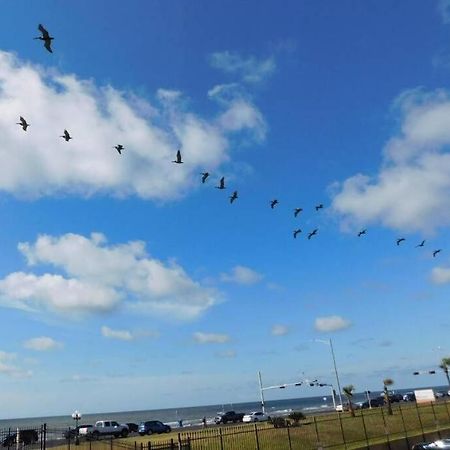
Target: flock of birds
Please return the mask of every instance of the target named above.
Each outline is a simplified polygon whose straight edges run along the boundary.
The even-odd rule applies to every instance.
[[[49,52],[53,53],[51,46],[54,39],[42,24],[38,24],[38,29],[42,35],[34,38],[35,39],[43,41],[45,49]],[[21,126],[25,132],[30,125],[24,117],[20,116],[20,120],[17,124]],[[172,162],[176,164],[184,164],[180,148],[178,150],[175,158]],[[201,172],[201,183],[204,185],[210,176],[210,172]],[[229,198],[230,204],[232,204],[239,198],[238,191],[235,190]],[[225,177],[221,177],[218,186],[214,186],[218,189],[222,190],[226,189],[225,182]],[[72,138],[72,137],[66,128],[61,136],[68,143]],[[317,235],[319,230],[316,228],[307,234],[307,238],[308,240]],[[125,148],[122,144],[117,144],[114,147],[120,156]],[[279,203],[278,199],[272,199],[269,204],[271,209],[275,209]],[[304,209],[298,207],[293,210],[295,219]],[[396,239],[396,245],[399,246],[406,241],[406,238],[402,237]],[[293,230],[294,240],[303,231],[299,228]],[[367,229],[363,229],[357,233],[357,237],[361,237],[367,234]],[[437,249],[432,252],[432,256],[436,257],[443,249]],[[315,206],[316,212],[324,208],[324,204],[319,204]],[[417,248],[425,246],[425,239],[421,243],[415,246]]]

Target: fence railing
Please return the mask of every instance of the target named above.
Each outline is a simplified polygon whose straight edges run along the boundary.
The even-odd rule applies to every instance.
[[[209,427],[205,429],[178,433],[170,439],[151,437],[106,438],[93,441],[82,439],[76,446],[75,435],[70,429],[52,429],[44,425],[37,428],[11,429],[0,430],[0,445],[11,450],[45,449],[60,450],[273,450],[370,448],[381,442],[387,442],[389,448],[395,447],[394,443],[402,440],[405,444],[403,448],[410,448],[414,442],[450,437],[450,402],[441,402],[424,406],[400,404],[393,408],[393,414],[389,415],[385,408],[376,408],[369,410],[357,410],[354,418],[348,413],[335,413],[309,417],[299,422],[297,427],[292,422],[290,426],[274,428],[273,424],[267,423]]]

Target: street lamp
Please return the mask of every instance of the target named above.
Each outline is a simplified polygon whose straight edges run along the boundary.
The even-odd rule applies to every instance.
[[[335,411],[336,409],[336,400],[335,398],[336,392],[333,385],[331,384],[321,383],[317,383],[314,385],[320,387],[324,387],[326,386],[331,388],[331,394],[333,403],[333,407]]]
[[[333,362],[336,379],[337,383],[339,400],[343,408],[343,403],[342,399],[340,382],[338,374],[334,350],[331,338],[327,340],[316,339],[315,341],[318,342],[325,344],[330,346],[331,353]]]
[[[78,410],[75,410],[72,414],[72,418],[74,419],[76,423],[75,434],[75,445],[79,445],[79,441],[78,426],[78,422],[81,418],[82,417],[81,413],[78,412]]]

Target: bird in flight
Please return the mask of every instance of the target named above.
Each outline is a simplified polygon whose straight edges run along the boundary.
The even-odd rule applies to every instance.
[[[299,213],[303,211],[303,209],[301,208],[295,208],[294,211],[294,217],[297,217]]]
[[[298,234],[302,232],[302,230],[301,229],[297,229],[293,231],[293,235],[294,239],[296,239]]]
[[[406,240],[405,238],[398,238],[396,241],[398,247],[400,244],[400,243]]]
[[[210,175],[209,172],[205,172],[201,173],[202,176],[201,181],[202,183],[206,183],[205,182],[209,176]]]
[[[437,257],[435,256],[443,250],[439,249],[434,251],[433,252],[433,257]]]
[[[270,203],[271,209],[272,209],[276,208],[274,207],[280,202],[276,199],[272,200]]]
[[[426,241],[424,239],[420,244],[416,245],[416,249],[418,247],[424,247],[424,245]]]
[[[177,164],[181,164],[183,163],[180,149],[177,151],[176,158],[177,159],[172,161],[172,162]]]
[[[120,155],[122,154],[122,150],[124,150],[124,146],[121,144],[119,144],[115,146],[114,147]]]
[[[324,205],[323,207],[323,204],[318,204],[320,205],[315,206],[315,210],[318,211],[319,209],[323,209]]]
[[[361,236],[366,234],[367,230],[365,229],[361,230],[358,234],[358,237],[362,237]]]
[[[20,116],[20,122],[16,123],[21,126],[24,131],[27,131],[28,126],[30,126],[22,116]]]
[[[67,143],[71,138],[72,140],[72,138],[67,130],[65,128],[64,133],[64,134],[60,136],[60,137],[64,138]]]
[[[313,231],[308,234],[308,240],[315,235],[317,235],[318,229],[314,229]]]
[[[225,189],[225,179],[226,178],[222,177],[219,182],[219,186],[216,186],[217,189]]]
[[[48,52],[53,53],[51,46],[51,42],[54,38],[50,36],[48,32],[41,23],[40,25],[39,23],[38,30],[41,32],[42,36],[36,37],[33,39],[38,39],[44,41],[44,46],[47,50]]]
[[[230,198],[230,203],[232,204],[238,197],[238,192],[236,191],[234,191],[232,195],[228,198]]]

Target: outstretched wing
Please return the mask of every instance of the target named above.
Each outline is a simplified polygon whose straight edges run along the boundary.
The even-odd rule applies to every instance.
[[[181,152],[179,149],[177,152],[176,159],[177,157],[177,162],[181,162],[182,158],[181,156]]]
[[[50,36],[49,35],[48,31],[46,30],[42,24],[39,24],[38,29],[42,34],[42,37],[46,40],[48,40]]]
[[[26,122],[26,121],[21,115],[20,117],[20,121],[23,126]]]
[[[49,51],[47,52],[53,53],[52,50],[51,45],[51,41],[50,39],[46,39],[44,43],[44,47]]]

